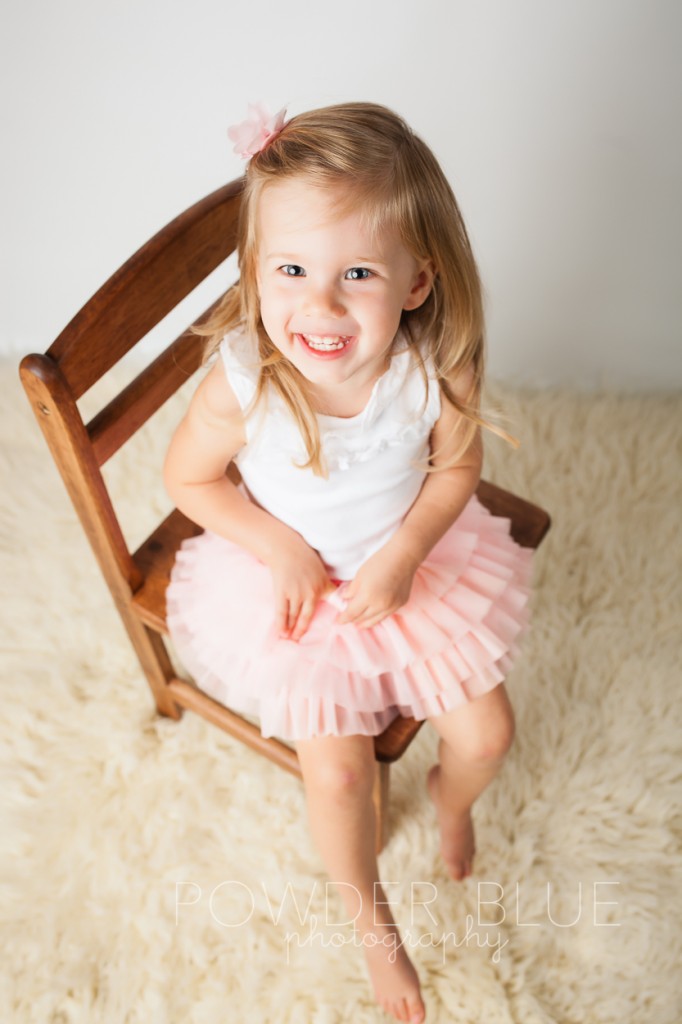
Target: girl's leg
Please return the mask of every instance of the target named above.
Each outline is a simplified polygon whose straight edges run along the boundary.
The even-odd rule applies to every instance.
[[[372,736],[325,736],[297,742],[296,746],[303,775],[312,836],[322,857],[331,880],[337,884],[349,917],[354,919],[358,940],[363,939],[363,946],[378,1003],[398,1020],[421,1022],[425,1015],[416,972],[400,941],[396,925],[388,907],[381,904],[386,898],[380,885],[375,848],[375,815],[372,798],[375,763]]]
[[[441,836],[441,851],[451,876],[458,880],[471,874],[475,849],[471,810],[472,804],[497,774],[514,737],[514,717],[505,687],[501,683],[491,691],[454,710],[428,719],[440,736],[439,763],[430,770],[427,781],[428,789],[437,811]]]

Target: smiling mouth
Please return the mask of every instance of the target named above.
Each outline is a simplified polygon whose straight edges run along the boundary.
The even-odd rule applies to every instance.
[[[316,351],[323,352],[339,351],[347,346],[351,340],[350,336],[337,336],[306,334],[299,334],[298,337],[302,339],[308,347]]]

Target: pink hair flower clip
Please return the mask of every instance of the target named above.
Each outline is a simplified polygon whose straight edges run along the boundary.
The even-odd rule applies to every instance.
[[[279,134],[286,123],[285,119],[286,107],[272,116],[264,103],[249,104],[249,115],[246,120],[229,128],[228,133],[230,140],[234,142],[234,152],[246,159],[263,150],[271,140]]]

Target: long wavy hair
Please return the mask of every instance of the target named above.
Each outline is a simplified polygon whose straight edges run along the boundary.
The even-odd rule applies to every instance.
[[[251,413],[270,386],[279,393],[298,425],[309,457],[300,468],[311,468],[316,475],[326,476],[319,429],[305,378],[278,350],[267,335],[261,319],[257,280],[258,227],[256,213],[260,196],[267,185],[289,179],[303,179],[317,187],[333,189],[341,210],[357,209],[371,230],[396,229],[404,246],[417,261],[430,260],[435,268],[433,287],[420,308],[402,312],[401,327],[426,384],[425,355],[431,355],[442,392],[460,414],[456,429],[459,441],[451,458],[443,466],[423,466],[426,472],[454,465],[469,447],[481,425],[515,443],[505,431],[481,418],[479,407],[484,368],[484,322],[480,279],[467,232],[453,193],[432,151],[397,114],[380,105],[357,102],[319,108],[293,117],[266,147],[252,157],[245,172],[238,233],[239,281],[230,288],[210,318],[194,331],[208,338],[203,360],[214,354],[226,332],[239,327],[258,340],[259,378]],[[466,386],[455,394],[450,382],[466,381]]]

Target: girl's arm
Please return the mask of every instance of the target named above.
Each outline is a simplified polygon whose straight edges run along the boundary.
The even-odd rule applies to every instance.
[[[481,431],[479,427],[469,448],[462,458],[451,468],[428,474],[417,498],[400,527],[389,541],[395,554],[419,565],[426,557],[433,547],[460,515],[479,483],[483,458]],[[456,446],[449,440],[461,416],[443,395],[443,409],[431,435],[431,449],[435,454],[430,461],[436,467],[446,462]]]
[[[434,546],[459,516],[478,485],[482,464],[482,440],[479,428],[467,451],[454,466],[427,475],[420,493],[398,529],[386,544],[363,564],[346,591],[348,604],[338,620],[342,622],[354,621],[358,626],[367,627],[375,625],[407,602],[415,571]],[[461,415],[443,394],[441,414],[431,433],[432,466],[444,465],[457,447],[456,425],[461,421]]]
[[[320,557],[297,532],[246,498],[226,476],[226,467],[246,441],[244,416],[219,360],[197,388],[186,414],[172,439],[164,465],[164,483],[169,496],[184,514],[199,525],[243,547],[270,568],[273,576],[278,628],[282,634],[296,640],[306,628],[319,598],[332,586]]]

